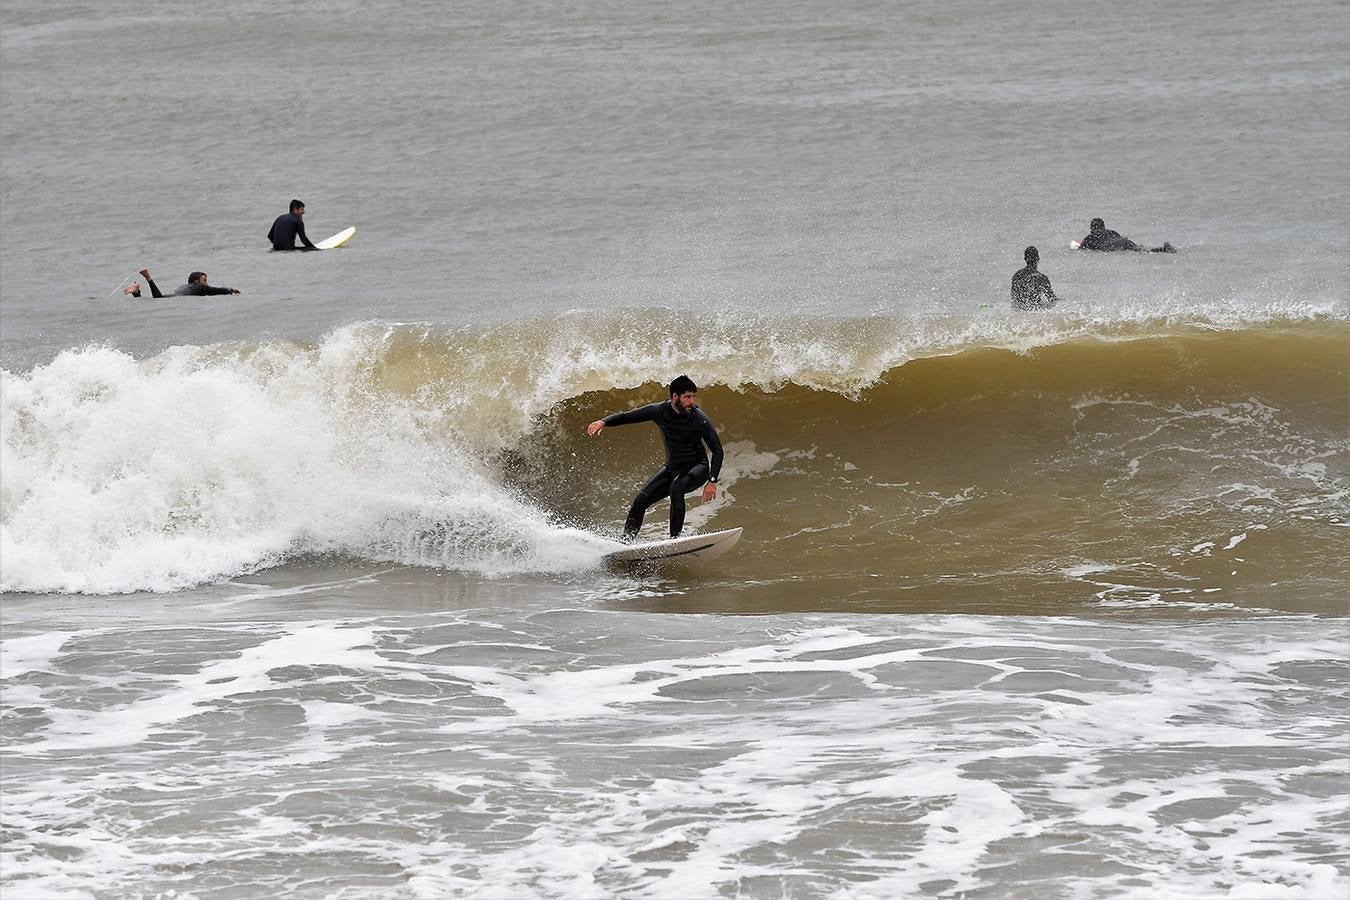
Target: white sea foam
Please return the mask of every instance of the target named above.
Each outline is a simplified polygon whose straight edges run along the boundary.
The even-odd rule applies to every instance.
[[[245,355],[178,347],[144,363],[110,349],[70,351],[24,377],[3,373],[3,460],[0,466],[0,587],[7,591],[116,593],[138,590],[166,591],[255,570],[299,553],[350,553],[364,558],[431,562],[488,572],[563,569],[593,564],[604,547],[586,534],[554,526],[547,517],[492,481],[452,433],[436,432],[425,414],[370,387],[362,357],[366,348],[347,331],[310,352],[279,344]]]
[[[592,566],[612,544],[560,524],[504,486],[488,464],[494,452],[511,447],[561,400],[590,391],[633,387],[695,363],[704,383],[773,389],[789,382],[855,396],[906,360],[988,346],[1022,350],[1081,337],[1110,338],[1195,330],[1198,322],[1229,322],[1216,311],[1183,321],[1085,318],[905,320],[885,318],[825,321],[719,313],[698,336],[674,329],[653,340],[635,323],[652,312],[622,310],[551,317],[514,326],[454,330],[365,322],[336,329],[312,347],[277,341],[246,347],[175,347],[145,361],[104,347],[70,350],[26,374],[0,374],[0,590],[102,593],[167,591],[259,570],[298,555],[345,554],[367,560],[420,563],[492,574],[576,570]],[[1326,506],[1344,495],[1315,454],[1332,452],[1285,433],[1288,450],[1277,455],[1252,450],[1252,470],[1311,484],[1326,495],[1307,504]],[[1159,409],[1157,427],[1192,418],[1267,432],[1285,427],[1269,405],[1248,401],[1193,409]],[[727,465],[723,499],[690,512],[696,529],[735,500],[733,481],[771,472],[780,458],[744,443]],[[1218,491],[1228,504],[1278,499],[1266,485],[1236,481]],[[1134,401],[1094,397],[1077,404],[1081,416],[1099,404]],[[964,492],[938,500],[949,507],[972,499]],[[1229,324],[1250,322],[1251,312],[1234,310]],[[1176,501],[1211,503],[1213,491]],[[1138,453],[1120,469],[1138,475]]]
[[[407,619],[317,621],[124,634],[136,665],[122,671],[100,656],[107,632],[71,632],[40,691],[49,722],[15,732],[5,793],[9,873],[40,890],[77,896],[109,882],[164,892],[209,872],[248,894],[279,851],[306,880],[341,859],[368,860],[370,876],[347,875],[349,896],[712,896],[733,888],[868,898],[1060,887],[1070,895],[1277,896],[1311,900],[1350,886],[1328,843],[1338,828],[1346,767],[1331,675],[1345,664],[1344,642],[1315,620],[1286,617],[1157,630],[1053,618],[808,616],[764,621],[667,616],[652,633],[631,630],[645,621],[571,607],[524,612],[476,611]],[[103,690],[131,698],[91,709]],[[158,653],[174,661],[169,672],[146,667]]]
[[[73,632],[47,632],[40,634],[10,638],[0,642],[0,678],[15,678],[28,672],[46,670],[51,663],[60,653],[62,647]]]
[[[45,740],[32,748],[39,751],[116,746],[143,742],[154,730],[163,729],[199,712],[209,704],[270,689],[274,686],[270,671],[291,666],[321,665],[348,666],[360,670],[390,666],[370,646],[374,633],[368,629],[333,628],[325,625],[304,625],[241,651],[236,657],[206,665],[193,674],[165,677],[163,686],[145,700],[91,710],[70,710],[53,714]],[[331,707],[316,704],[313,714],[322,720]]]

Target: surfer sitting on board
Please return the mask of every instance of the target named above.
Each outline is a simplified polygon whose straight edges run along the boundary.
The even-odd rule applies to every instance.
[[[291,199],[289,208],[289,212],[276,218],[266,237],[272,242],[273,250],[280,251],[296,250],[295,241],[297,236],[303,245],[302,250],[310,251],[319,249],[307,238],[302,218],[305,213],[305,203],[297,199]]]
[[[1144,252],[1145,248],[1115,231],[1106,228],[1102,218],[1093,218],[1090,223],[1090,234],[1073,245],[1075,249],[1111,252],[1116,251],[1129,251]],[[1152,252],[1175,253],[1175,248],[1168,242],[1164,242],[1162,247],[1153,248]]]
[[[677,538],[682,531],[686,509],[684,495],[703,485],[702,499],[705,503],[716,497],[716,485],[723,460],[723,449],[715,428],[696,403],[697,387],[689,376],[681,375],[669,384],[669,402],[657,402],[629,411],[612,414],[588,424],[587,433],[594,437],[606,427],[651,421],[660,429],[666,448],[666,462],[644,485],[633,501],[624,526],[624,538],[630,540],[637,536],[647,509],[664,497],[670,497],[670,535]],[[711,466],[704,449],[705,443],[712,452]]]
[[[210,296],[242,293],[238,289],[210,286],[207,281],[207,275],[203,272],[192,272],[188,277],[188,283],[175,290],[171,296]],[[166,296],[159,289],[151,277],[148,269],[140,269],[139,274],[145,278],[150,289],[152,297],[158,299]],[[134,282],[123,290],[124,294],[138,298],[142,296],[139,283]]]
[[[1013,274],[1011,285],[1011,300],[1012,308],[1017,310],[1048,309],[1060,300],[1054,293],[1048,276],[1038,271],[1039,252],[1035,246],[1028,246],[1024,252],[1026,267]]]

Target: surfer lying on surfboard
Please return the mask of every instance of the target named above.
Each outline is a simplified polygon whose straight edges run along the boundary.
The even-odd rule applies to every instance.
[[[188,277],[188,283],[178,288],[170,295],[163,294],[152,279],[148,269],[142,268],[138,273],[146,279],[153,298],[158,299],[168,296],[210,296],[242,293],[237,289],[208,285],[206,272],[191,272]],[[139,283],[134,282],[122,290],[124,294],[137,298],[142,296]]]
[[[716,497],[716,485],[723,460],[723,449],[716,431],[709,419],[696,404],[697,386],[688,376],[680,375],[669,384],[670,401],[657,402],[626,412],[615,413],[587,425],[587,433],[595,437],[606,427],[651,421],[660,429],[666,450],[666,463],[650,478],[633,500],[624,527],[624,538],[631,541],[638,533],[647,509],[664,497],[670,497],[670,535],[677,538],[682,531],[686,510],[685,495],[703,485],[702,499],[705,503]],[[705,443],[712,453],[711,465],[704,448]]]
[[[1093,218],[1090,223],[1090,233],[1080,241],[1071,242],[1071,248],[1077,249],[1107,252],[1129,251],[1134,252],[1144,252],[1146,248],[1112,230],[1106,228],[1102,218]],[[1167,241],[1162,246],[1154,248],[1149,252],[1176,253],[1175,248]]]

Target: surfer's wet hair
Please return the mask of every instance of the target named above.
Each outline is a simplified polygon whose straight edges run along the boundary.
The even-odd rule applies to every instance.
[[[1024,251],[1024,258],[1027,264],[1033,264],[1039,260],[1039,254],[1037,248],[1034,246],[1028,246]]]
[[[189,274],[188,279],[188,284],[195,284],[199,281],[205,279],[206,275],[204,272],[196,271]]]
[[[292,199],[290,202],[289,211],[293,213],[298,209],[305,207],[305,203],[301,200],[297,199]]]
[[[698,389],[693,380],[686,375],[680,375],[670,382],[669,391],[671,395],[677,395],[687,393],[696,393]]]
[[[1090,223],[1090,229],[1104,228],[1104,220],[1101,218],[1093,218]]]

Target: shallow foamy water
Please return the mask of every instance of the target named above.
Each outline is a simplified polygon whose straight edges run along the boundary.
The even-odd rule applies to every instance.
[[[476,607],[472,586],[395,569],[324,585],[233,585],[174,600],[129,598],[77,620],[39,599],[12,605],[0,650],[6,751],[4,868],[9,889],[31,896],[165,895],[205,898],[261,894],[284,884],[290,896],[882,897],[1337,896],[1346,891],[1346,628],[1310,617],[1254,616],[1162,623],[1058,617],[787,615],[746,617],[654,615],[631,608],[678,587],[617,581],[605,588],[560,586],[551,604],[529,582],[490,587],[499,608]]]

